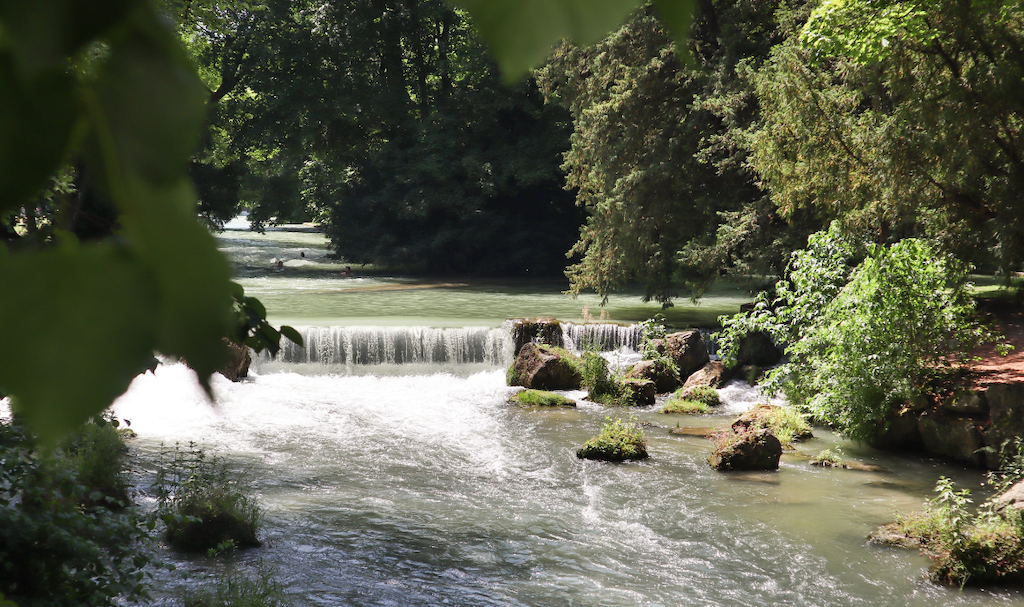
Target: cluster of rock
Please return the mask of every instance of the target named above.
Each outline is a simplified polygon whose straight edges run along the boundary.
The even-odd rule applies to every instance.
[[[976,387],[962,387],[936,406],[923,398],[904,407],[873,446],[888,450],[923,451],[949,459],[980,467],[998,469],[1000,462],[1000,452],[1006,447],[1012,447],[1015,439],[1024,434],[1024,383],[999,383]]]
[[[743,340],[740,348],[739,365],[729,368],[720,361],[711,361],[699,329],[673,333],[652,341],[655,350],[664,357],[660,360],[646,360],[636,363],[625,375],[624,385],[632,396],[632,404],[645,405],[653,403],[655,394],[669,393],[679,388],[681,382],[684,398],[687,391],[700,386],[718,388],[739,373],[745,376],[756,375],[761,368],[777,363],[782,355],[768,338],[760,333],[754,334]],[[510,384],[545,390],[572,390],[580,388],[582,378],[562,348],[562,332],[559,322],[553,319],[514,319],[512,329],[517,356],[510,374]]]

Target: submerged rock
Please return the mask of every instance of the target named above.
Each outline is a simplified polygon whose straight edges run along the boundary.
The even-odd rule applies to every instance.
[[[522,346],[514,363],[510,379],[517,385],[532,389],[547,390],[574,390],[580,388],[582,379],[578,368],[565,358],[571,354],[549,346],[531,343],[527,343]]]
[[[782,445],[778,438],[767,428],[757,430],[735,433],[721,439],[709,459],[710,465],[717,470],[773,470],[778,469],[782,450]]]

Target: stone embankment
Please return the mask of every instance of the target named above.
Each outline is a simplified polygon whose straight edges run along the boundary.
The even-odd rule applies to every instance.
[[[933,400],[923,399],[907,405],[893,421],[888,432],[874,446],[889,450],[922,451],[947,459],[990,469],[999,468],[1001,450],[1014,448],[1017,440],[1024,436],[1024,319],[1014,313],[997,315],[996,328],[1014,348],[1007,356],[998,355],[995,344],[987,345],[970,354],[971,361],[967,364],[964,373]]]

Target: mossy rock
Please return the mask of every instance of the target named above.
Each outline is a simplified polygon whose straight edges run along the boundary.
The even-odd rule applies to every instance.
[[[513,394],[510,400],[522,406],[553,407],[576,407],[575,401],[564,396],[548,391],[528,389]]]
[[[645,444],[621,441],[602,439],[602,437],[594,437],[589,440],[577,450],[577,458],[616,462],[648,459],[649,455]]]
[[[198,553],[205,552],[230,540],[240,548],[262,546],[256,534],[259,519],[254,514],[253,501],[239,494],[217,494],[210,501],[202,500],[181,505],[175,517],[167,523],[166,538],[169,544],[176,549],[188,553]]]
[[[767,427],[748,431],[736,432],[719,440],[714,451],[709,458],[710,466],[717,470],[776,470],[779,466],[779,462],[782,452],[782,445],[778,438]]]
[[[646,449],[646,440],[643,430],[637,422],[624,422],[620,419],[613,420],[607,417],[601,433],[585,442],[576,452],[577,458],[616,462],[647,459],[649,455]]]
[[[646,406],[653,405],[655,401],[656,391],[656,387],[654,382],[648,379],[642,379],[629,378],[619,381],[620,401],[622,405],[629,406]]]
[[[710,412],[708,405],[702,402],[695,400],[676,398],[672,397],[660,411],[660,413],[669,414],[676,414],[691,415],[706,414]]]

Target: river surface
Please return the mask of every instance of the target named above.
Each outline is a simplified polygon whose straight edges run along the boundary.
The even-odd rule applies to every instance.
[[[794,454],[785,455],[777,473],[717,473],[707,465],[708,441],[668,434],[673,425],[723,427],[761,397],[755,388],[737,382],[721,390],[725,403],[717,414],[705,417],[665,416],[652,407],[627,411],[591,404],[576,392],[577,409],[546,411],[510,406],[503,374],[512,352],[501,322],[507,317],[549,315],[580,321],[582,302],[598,317],[596,296],[581,302],[559,294],[564,285],[458,281],[464,286],[422,286],[426,281],[402,278],[338,276],[345,266],[325,259],[322,237],[312,231],[280,231],[262,236],[228,230],[220,238],[248,292],[263,299],[274,322],[290,322],[320,340],[316,356],[257,362],[251,378],[238,384],[214,377],[215,405],[211,406],[185,366],[170,363],[136,379],[114,409],[140,435],[133,442],[142,504],[163,449],[194,440],[246,478],[266,513],[262,546],[226,560],[161,554],[178,569],[156,572],[156,604],[174,604],[183,589],[232,570],[250,571],[259,566],[276,573],[292,605],[384,606],[429,605],[501,606],[864,605],[1023,605],[1019,592],[942,589],[925,581],[927,562],[915,553],[867,545],[865,537],[897,512],[920,509],[941,474],[978,491],[981,474],[922,458],[892,456],[848,443],[821,429]],[[611,464],[577,460],[574,450],[598,431],[604,417],[632,414],[645,423],[651,459],[641,463]],[[838,444],[847,457],[882,466],[879,472],[814,468],[806,457]],[[659,310],[632,297],[612,297],[609,308],[613,321],[639,320]],[[704,303],[705,309],[737,307],[744,295],[735,289]]]

